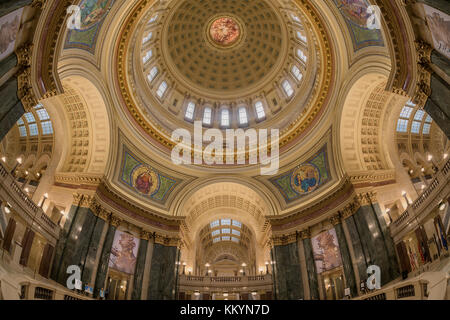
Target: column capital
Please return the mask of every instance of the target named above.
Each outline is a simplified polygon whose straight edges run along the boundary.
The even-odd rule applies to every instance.
[[[149,241],[151,236],[151,233],[145,230],[141,230],[140,235],[140,236],[142,240],[145,240]]]
[[[115,215],[111,214],[110,217],[110,224],[115,227],[117,228],[121,224],[122,220],[123,219],[121,219]]]
[[[311,230],[312,229],[308,228],[306,229],[305,229],[301,231],[300,232],[300,237],[302,240],[306,239],[310,239],[311,237]]]
[[[298,232],[292,232],[294,233],[280,235],[274,236],[272,238],[273,245],[276,246],[285,245],[296,242],[298,237]]]
[[[330,223],[334,226],[335,226],[341,223],[341,213],[339,210],[338,213],[334,215],[332,215],[329,219]]]

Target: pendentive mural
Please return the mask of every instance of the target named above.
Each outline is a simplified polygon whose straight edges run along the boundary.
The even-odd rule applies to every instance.
[[[375,29],[369,29],[367,26],[367,21],[371,14],[372,13],[368,13],[369,2],[366,0],[334,0],[335,3],[345,20],[349,30],[355,52],[363,48],[371,46],[384,46],[384,43],[381,30]]]
[[[134,274],[135,270],[140,240],[129,233],[117,230],[114,238],[109,261],[109,267],[118,271],[123,272],[127,274]]]
[[[312,238],[312,244],[314,257],[314,261],[316,266],[316,272],[319,274],[336,268],[342,266],[342,261],[340,253],[340,250],[335,229],[334,228],[327,231],[323,232]]]
[[[23,8],[21,8],[8,14],[0,18],[0,61],[2,60],[14,52],[18,31],[20,27]]]
[[[69,30],[66,38],[65,49],[72,48],[76,48],[85,50],[91,53],[94,53],[99,31],[106,17],[115,1],[116,0],[84,0],[80,3],[81,23],[81,29]]]
[[[157,202],[164,203],[177,184],[181,182],[180,180],[162,173],[149,165],[140,160],[125,147],[124,148],[120,174],[120,181],[135,193],[141,196]]]
[[[331,179],[331,175],[329,169],[327,150],[326,144],[323,148],[307,161],[299,165],[293,169],[274,178],[270,179],[271,183],[276,186],[283,196],[286,202],[291,202],[311,193],[319,189],[320,187]]]

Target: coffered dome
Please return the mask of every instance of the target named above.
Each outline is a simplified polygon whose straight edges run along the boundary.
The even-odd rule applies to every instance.
[[[183,1],[167,19],[163,41],[163,56],[174,73],[200,92],[207,96],[212,95],[220,99],[226,93],[247,93],[249,88],[264,81],[269,74],[273,73],[276,68],[282,61],[282,50],[286,54],[286,37],[282,35],[287,31],[282,24],[279,15],[274,8],[264,1],[249,0],[245,1]]]

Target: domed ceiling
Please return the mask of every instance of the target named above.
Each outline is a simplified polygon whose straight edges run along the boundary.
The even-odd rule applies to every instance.
[[[192,87],[196,88],[198,92],[220,99],[225,94],[232,92],[235,97],[247,94],[250,87],[259,84],[267,78],[284,59],[281,54],[282,48],[287,45],[287,40],[283,41],[283,32],[287,31],[282,27],[281,19],[274,9],[266,2],[259,0],[247,1],[182,1],[167,20],[167,27],[163,36],[164,46],[168,53],[163,52],[163,57],[167,58],[167,64],[175,74],[179,75]]]
[[[195,120],[202,122],[204,131],[208,128],[228,129],[247,128],[280,129],[280,151],[293,148],[300,139],[310,132],[323,113],[331,93],[333,74],[331,48],[327,32],[313,8],[301,8],[293,4],[287,5],[277,1],[251,0],[237,0],[229,1],[207,0],[198,1],[186,0],[137,6],[123,26],[117,52],[118,72],[117,76],[120,95],[130,118],[153,145],[158,145],[163,152],[168,153],[177,145],[171,138],[173,131],[180,128],[193,132]],[[227,121],[223,122],[224,109]]]

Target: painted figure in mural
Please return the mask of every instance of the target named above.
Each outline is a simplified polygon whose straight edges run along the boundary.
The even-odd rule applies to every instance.
[[[315,238],[318,247],[323,254],[316,254],[315,260],[322,260],[322,271],[330,270],[335,268],[341,265],[341,260],[338,246],[336,243],[336,237],[328,231],[320,234]]]
[[[355,23],[361,26],[366,26],[368,17],[371,15],[367,12],[368,6],[367,2],[364,0],[338,0],[338,5],[350,20]]]
[[[4,53],[10,47],[11,43],[14,43],[16,39],[18,28],[19,30],[20,21],[18,16],[16,16],[13,21],[8,21],[0,25],[0,54]]]
[[[148,194],[153,185],[153,180],[150,174],[146,172],[142,173],[136,178],[136,187],[140,193]]]
[[[236,41],[239,36],[240,32],[238,24],[231,18],[227,17],[223,17],[218,19],[213,22],[210,28],[210,34],[212,39],[217,43],[223,45],[229,45]]]
[[[121,249],[114,247],[111,250],[111,254],[115,256],[116,258],[112,265],[112,267],[120,271],[130,274],[134,273],[135,268],[136,264],[136,257],[133,252],[133,251],[136,246],[135,238],[131,235],[127,233],[121,233],[118,243]]]
[[[437,42],[438,46],[436,49],[443,52],[448,56],[450,56],[450,20],[445,20],[441,14],[437,12],[433,12],[432,14],[427,15],[428,24],[433,36],[434,40]]]
[[[110,0],[85,0],[80,7],[81,11],[81,19],[83,26],[89,26],[94,24],[100,20],[103,17],[107,10],[107,5]]]
[[[319,179],[318,173],[315,167],[310,165],[306,165],[299,168],[296,172],[294,177],[294,181],[295,189],[302,193],[307,193],[313,191],[317,186]]]

